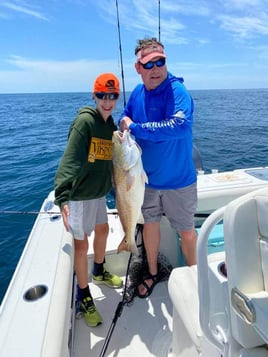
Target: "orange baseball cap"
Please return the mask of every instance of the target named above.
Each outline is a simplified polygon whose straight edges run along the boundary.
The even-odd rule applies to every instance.
[[[103,73],[96,78],[94,83],[93,90],[94,93],[98,92],[107,93],[120,93],[120,86],[118,78],[113,74],[111,73]]]
[[[138,51],[136,55],[137,59],[137,62],[142,62],[140,63],[144,64],[150,61],[154,58],[157,57],[166,58],[163,47],[159,44],[151,44],[147,46]]]

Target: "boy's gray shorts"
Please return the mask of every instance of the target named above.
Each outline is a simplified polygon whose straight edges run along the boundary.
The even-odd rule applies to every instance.
[[[194,214],[196,213],[197,205],[197,184],[195,183],[184,188],[165,190],[157,190],[146,187],[145,191],[144,202],[142,207],[142,211],[145,223],[154,222],[160,222],[161,218],[165,214],[171,225],[176,231],[191,231],[195,224],[194,219]]]
[[[96,224],[103,224],[108,222],[106,207],[106,199],[107,198],[103,197],[98,199],[85,200],[81,201],[69,201],[69,206],[70,214],[69,219],[70,231],[73,235],[75,239],[80,240],[84,240],[84,234],[90,235],[95,228]]]

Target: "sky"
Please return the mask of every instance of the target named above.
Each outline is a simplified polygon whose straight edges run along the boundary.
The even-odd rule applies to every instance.
[[[235,89],[268,88],[268,0],[117,0],[44,0],[0,0],[0,93],[84,92],[91,91],[95,77],[104,72],[113,72],[120,78],[122,90],[131,91],[141,80],[134,67],[135,59],[134,50],[138,40],[147,37],[159,37],[164,46],[167,57],[167,68],[173,74],[184,78],[186,87],[191,90],[200,89]]]

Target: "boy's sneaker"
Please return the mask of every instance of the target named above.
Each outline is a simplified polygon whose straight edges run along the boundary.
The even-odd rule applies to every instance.
[[[87,298],[82,299],[80,303],[80,310],[83,314],[83,316],[88,326],[93,327],[100,325],[102,322],[102,318],[97,309],[91,297],[87,297]]]
[[[108,271],[104,270],[103,274],[96,276],[92,274],[93,278],[93,282],[97,284],[104,284],[112,288],[119,288],[121,287],[123,283],[122,279],[118,276],[114,274],[109,273]]]

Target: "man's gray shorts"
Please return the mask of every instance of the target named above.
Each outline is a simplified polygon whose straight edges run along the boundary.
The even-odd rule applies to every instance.
[[[159,222],[164,214],[165,214],[171,225],[176,231],[190,231],[194,226],[194,214],[196,213],[197,205],[197,184],[195,183],[191,185],[183,188],[167,190],[157,190],[146,187],[145,191],[144,202],[142,207],[142,211],[145,223],[154,222]]]
[[[103,224],[108,222],[106,207],[106,197],[101,197],[103,198],[80,201],[69,201],[69,206],[70,214],[69,219],[70,231],[76,239],[80,240],[84,240],[84,234],[90,235],[95,228],[96,224]]]

